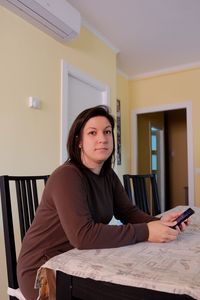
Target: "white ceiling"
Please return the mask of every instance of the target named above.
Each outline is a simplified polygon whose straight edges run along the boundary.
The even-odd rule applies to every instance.
[[[200,0],[66,0],[78,9],[82,16],[83,22],[87,28],[91,28],[111,44],[114,48],[119,50],[117,61],[117,68],[129,78],[143,77],[155,74],[182,69],[190,67],[200,66]]]

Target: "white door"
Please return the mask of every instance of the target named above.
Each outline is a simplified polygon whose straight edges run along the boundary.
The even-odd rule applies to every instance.
[[[61,89],[62,93],[61,98],[61,145],[60,162],[63,163],[67,158],[66,142],[69,130],[74,120],[79,113],[85,109],[94,106],[101,104],[109,105],[109,90],[108,86],[101,84],[101,83],[78,70],[62,61],[61,67],[62,71],[62,85]]]
[[[165,150],[164,143],[164,131],[159,129],[153,128],[151,128],[151,156],[151,168],[150,172],[156,174],[158,188],[159,196],[160,200],[161,212],[165,212],[165,157],[164,148]]]

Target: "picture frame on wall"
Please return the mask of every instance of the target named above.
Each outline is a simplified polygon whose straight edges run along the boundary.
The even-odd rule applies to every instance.
[[[117,136],[117,165],[121,165],[121,104],[119,99],[117,99],[116,102],[116,120]]]

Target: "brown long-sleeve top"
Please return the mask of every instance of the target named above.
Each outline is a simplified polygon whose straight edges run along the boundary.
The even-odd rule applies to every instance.
[[[65,163],[55,170],[48,180],[39,206],[36,213],[34,220],[23,241],[22,247],[18,261],[18,277],[20,282],[21,276],[29,272],[36,272],[39,267],[49,258],[71,249],[75,247],[80,249],[103,248],[116,247],[128,245],[144,241],[148,239],[148,228],[146,223],[156,219],[142,212],[132,205],[118,177],[112,169],[106,172],[102,172],[98,176],[86,168],[81,170],[71,163]],[[123,223],[123,225],[108,225],[113,215]]]

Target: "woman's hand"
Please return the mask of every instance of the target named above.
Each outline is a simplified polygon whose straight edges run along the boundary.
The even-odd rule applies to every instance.
[[[161,222],[166,225],[172,227],[176,225],[176,219],[183,213],[179,211],[175,212],[172,212],[164,214],[161,218]],[[180,226],[176,226],[176,229],[179,231],[184,231],[184,229],[188,226],[190,222],[189,219],[188,219],[183,222],[182,222]]]
[[[161,218],[161,222],[166,225],[171,227],[176,225],[176,219],[180,216],[182,212],[178,211],[180,212],[172,212],[164,214]]]
[[[162,216],[160,220],[147,223],[147,224],[149,231],[149,236],[148,241],[153,242],[167,242],[175,240],[180,233],[182,231],[187,227],[190,222],[189,220],[184,221],[180,226],[176,226],[176,228],[175,229],[171,228],[177,224],[176,219],[183,213],[179,211],[177,212],[173,212],[167,213]]]
[[[177,223],[175,222],[167,219],[167,220],[163,222],[162,220],[154,221],[152,221],[148,223],[147,224],[149,230],[149,234],[148,241],[153,242],[160,243],[172,241],[177,239],[177,237],[180,232],[180,230],[175,230],[168,226],[173,226]]]

